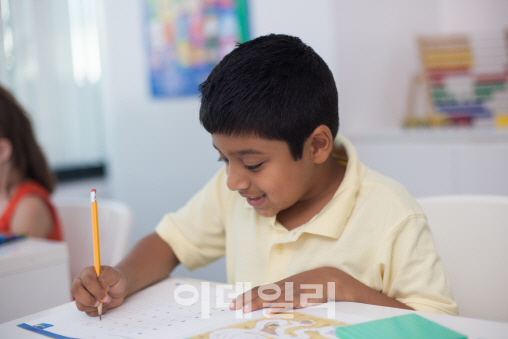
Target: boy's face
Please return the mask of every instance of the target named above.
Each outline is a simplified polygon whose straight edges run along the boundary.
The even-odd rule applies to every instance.
[[[220,159],[226,163],[227,185],[230,190],[237,191],[262,216],[271,217],[290,207],[299,201],[304,200],[312,185],[314,163],[307,149],[309,145],[305,142],[303,156],[300,160],[295,161],[286,142],[277,140],[268,140],[253,136],[229,136],[218,134],[212,134],[214,147],[219,151]]]

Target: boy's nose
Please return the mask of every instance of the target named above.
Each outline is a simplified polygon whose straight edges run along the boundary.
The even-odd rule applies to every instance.
[[[250,183],[247,179],[247,178],[242,175],[241,175],[240,171],[234,170],[232,170],[230,165],[230,167],[228,173],[227,181],[227,185],[230,190],[234,191],[247,189],[250,185]]]

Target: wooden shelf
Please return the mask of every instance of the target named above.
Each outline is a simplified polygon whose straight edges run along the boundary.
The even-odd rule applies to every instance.
[[[447,128],[435,129],[430,128],[426,129],[398,129],[381,131],[369,133],[353,133],[345,136],[350,139],[353,143],[372,143],[395,144],[434,144],[445,143],[449,144],[462,143],[508,143],[508,130],[501,130],[482,128]]]

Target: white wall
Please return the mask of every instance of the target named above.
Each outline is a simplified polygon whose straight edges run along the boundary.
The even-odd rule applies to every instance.
[[[199,124],[198,115],[199,106],[197,96],[175,100],[155,100],[150,97],[144,39],[142,35],[143,23],[143,10],[141,1],[115,1],[103,2],[105,25],[103,29],[107,53],[104,66],[106,123],[108,151],[108,177],[111,183],[112,196],[131,205],[135,213],[135,228],[133,234],[134,241],[150,232],[165,212],[174,211],[193,195],[213,174],[220,167],[215,161],[217,157],[212,150],[211,139]]]
[[[485,31],[498,30],[503,28],[508,30],[508,1],[504,0],[489,0],[485,1],[479,0],[442,0],[438,2],[439,6],[439,21],[441,30],[453,32],[456,31],[462,32],[475,31]]]
[[[199,102],[197,97],[153,100],[150,95],[143,32],[143,13],[142,2],[115,0],[103,3],[103,22],[104,70],[106,123],[108,152],[108,170],[112,196],[125,201],[133,207],[136,217],[133,241],[150,232],[164,213],[175,210],[183,205],[221,166],[216,162],[218,155],[211,145],[211,139],[207,132],[200,126],[198,116]],[[333,66],[335,57],[333,43],[334,24],[333,20],[332,1],[320,1],[317,5],[311,1],[298,2],[296,7],[291,0],[277,2],[261,1],[252,1],[252,25],[254,36],[271,32],[296,34],[311,45]],[[320,23],[319,28],[307,29],[301,24],[303,13],[312,13],[311,20]],[[292,8],[291,12],[284,13],[286,7]],[[267,13],[267,19],[263,18],[263,13]]]
[[[338,85],[341,126],[342,133],[348,134],[398,128],[403,118],[410,77],[417,70],[418,64],[415,38],[418,33],[435,31],[439,30],[438,17],[438,0],[422,1],[339,1],[336,6],[336,22],[337,38],[335,44],[338,51],[338,73],[336,79]]]
[[[299,36],[317,51],[329,65],[336,78],[339,91],[341,130],[346,135],[398,128],[402,120],[410,75],[418,69],[415,34],[449,30],[469,30],[501,27],[508,15],[508,1],[472,1],[446,0],[391,1],[343,0],[251,0],[252,37],[272,33],[285,33]],[[143,2],[131,0],[109,0],[102,3],[102,35],[106,130],[110,192],[112,197],[123,200],[133,207],[135,214],[133,242],[152,231],[164,213],[174,211],[184,204],[219,168],[216,151],[211,147],[211,138],[199,124],[198,115],[199,103],[197,97],[155,100],[150,97],[143,31]],[[221,280],[222,264],[216,268],[209,268],[210,280]],[[478,18],[474,14],[478,12],[486,14]]]

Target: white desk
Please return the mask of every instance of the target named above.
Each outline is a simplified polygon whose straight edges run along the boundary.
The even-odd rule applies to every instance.
[[[71,300],[70,291],[70,279],[68,253],[66,243],[42,239],[26,238],[12,241],[0,245],[0,323],[4,322],[66,303]],[[0,337],[4,338],[1,331]]]
[[[450,316],[433,314],[421,312],[415,312],[428,319],[461,333],[466,335],[471,339],[485,339],[508,338],[508,323],[504,323]],[[5,323],[0,326],[0,338],[43,338],[43,336],[17,327],[18,324],[24,323],[51,315],[73,312],[78,312],[74,303],[69,303],[41,312]],[[344,313],[372,319],[372,320],[386,318],[411,313],[411,311],[370,305],[345,302],[336,302],[335,307],[336,313]],[[317,316],[326,317],[327,310],[321,308],[308,311]],[[192,333],[195,335],[202,333],[204,330],[194,329],[198,333]],[[256,311],[253,317],[261,314],[260,311]],[[296,311],[306,313],[306,309],[301,309]],[[192,326],[190,326],[189,331],[193,331]]]

